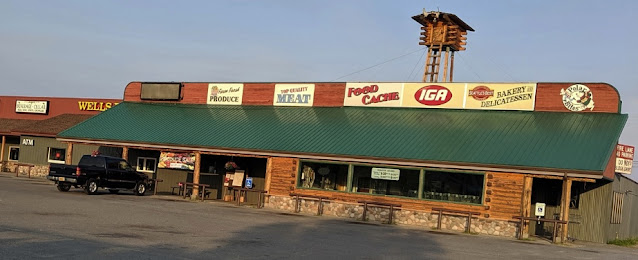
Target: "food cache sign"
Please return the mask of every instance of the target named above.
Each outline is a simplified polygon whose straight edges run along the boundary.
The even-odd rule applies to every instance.
[[[395,181],[399,180],[400,175],[400,171],[399,169],[381,168],[372,168],[371,174],[371,178],[374,179],[390,180]]]
[[[398,107],[402,104],[400,98],[402,95],[403,83],[346,83],[346,90],[344,100],[344,106],[358,106],[381,107]]]
[[[615,172],[620,173],[626,174],[630,174],[633,166],[634,152],[635,147],[626,145],[618,144],[616,151],[616,163]]]

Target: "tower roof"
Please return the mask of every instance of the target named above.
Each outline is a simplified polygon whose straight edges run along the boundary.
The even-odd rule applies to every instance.
[[[474,31],[474,29],[467,24],[457,16],[455,14],[435,11],[425,12],[421,14],[413,16],[412,18],[423,26],[427,26],[428,23],[432,23],[435,19],[439,19],[458,25],[466,31]]]

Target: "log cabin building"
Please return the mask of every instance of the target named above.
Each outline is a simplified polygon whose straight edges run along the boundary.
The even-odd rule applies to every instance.
[[[67,145],[56,140],[56,134],[118,104],[122,100],[114,99],[41,97],[9,96],[0,96],[0,171],[7,171],[26,176],[40,177],[48,175],[48,163],[77,163],[81,156],[80,152],[87,153],[101,148],[100,147],[77,145],[78,152],[75,157],[67,156]],[[103,152],[117,155],[117,149],[104,147]]]
[[[211,199],[223,199],[231,177],[244,186],[250,178],[251,189],[267,191],[265,206],[272,209],[297,210],[293,193],[302,196],[299,211],[309,214],[317,213],[317,202],[311,196],[325,197],[329,201],[323,203],[323,214],[360,220],[363,215],[362,201],[401,205],[390,214],[385,207],[370,207],[367,212],[369,221],[387,221],[391,214],[396,224],[436,227],[440,223],[442,229],[464,231],[468,218],[444,214],[440,221],[435,209],[439,208],[476,213],[469,232],[514,237],[520,229],[515,216],[533,216],[533,203],[544,202],[552,213],[544,217],[569,221],[579,209],[572,206],[588,204],[581,198],[620,177],[614,172],[615,148],[627,118],[621,111],[621,100],[616,88],[604,83],[416,83],[387,82],[369,83],[271,83],[131,82],[126,87],[122,103],[58,134],[56,140],[69,144],[68,152],[77,153],[76,146],[86,145],[117,147],[136,168],[164,181],[155,188],[161,192],[170,192],[177,182],[191,182],[211,185]],[[560,230],[566,236],[575,237],[593,224],[593,216],[579,217],[579,223]],[[526,222],[522,230],[524,234],[541,234],[547,227]],[[592,241],[607,241],[608,234],[602,230]],[[634,220],[628,232],[638,234],[638,221]],[[248,196],[249,203],[259,198]],[[611,204],[604,210],[611,212]]]

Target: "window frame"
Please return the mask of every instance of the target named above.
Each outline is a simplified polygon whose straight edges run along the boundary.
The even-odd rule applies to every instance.
[[[475,175],[483,175],[483,183],[481,189],[481,202],[477,204],[478,203],[472,203],[455,201],[445,200],[439,200],[433,199],[421,198],[421,200],[450,203],[468,205],[485,205],[485,198],[487,187],[487,181],[486,172],[474,171],[468,171],[448,169],[430,168],[422,168],[424,172],[424,181],[423,185],[425,188],[425,183],[427,180],[427,172],[429,171],[442,172],[457,173]]]
[[[8,146],[7,161],[15,162],[19,161],[19,154],[20,146]],[[16,160],[11,159],[11,149],[13,148],[17,148],[18,150],[18,159]]]
[[[151,157],[137,157],[137,161],[136,170],[140,172],[149,173],[155,173],[157,169],[157,158]],[[147,170],[146,167],[146,161],[149,160],[153,160],[155,165],[154,170]],[[141,164],[140,163],[140,159],[143,159],[143,163]],[[140,164],[141,165],[143,165],[144,169],[140,168]]]
[[[66,163],[66,148],[48,147],[47,158],[47,162],[51,163],[55,163],[64,164]],[[63,156],[65,160],[58,160],[50,159],[51,157],[51,153],[52,149],[58,149],[64,151],[64,156]]]

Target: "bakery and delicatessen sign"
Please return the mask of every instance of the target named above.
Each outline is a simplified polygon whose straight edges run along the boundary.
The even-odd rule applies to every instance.
[[[497,110],[523,110],[530,111],[534,110],[536,90],[536,83],[495,83],[491,84],[487,83],[467,83],[464,108],[469,109],[483,109],[488,110],[492,109]]]

